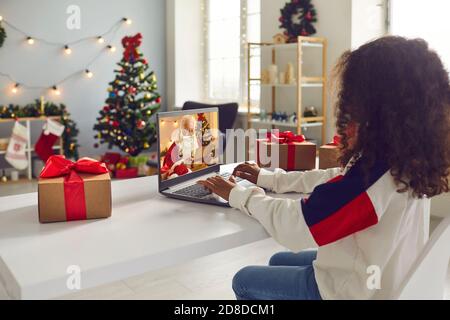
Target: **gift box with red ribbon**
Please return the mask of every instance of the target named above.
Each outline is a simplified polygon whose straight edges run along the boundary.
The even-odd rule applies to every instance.
[[[260,167],[267,168],[274,168],[278,167],[288,171],[303,170],[310,170],[315,169],[316,155],[316,144],[307,141],[303,135],[296,135],[289,131],[278,133],[268,132],[265,139],[257,139],[257,162]]]
[[[319,148],[319,169],[326,169],[340,167],[340,163],[338,162],[340,138],[337,136],[335,136],[332,142],[324,145]]]
[[[63,156],[58,155],[49,157],[40,175],[38,186],[38,198],[39,220],[42,223],[66,221],[106,218],[111,216],[112,207],[111,196],[111,182],[108,170],[104,163],[88,158],[83,158],[74,163]]]

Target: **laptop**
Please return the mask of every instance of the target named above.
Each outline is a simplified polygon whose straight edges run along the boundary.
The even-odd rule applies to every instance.
[[[158,161],[158,192],[170,198],[229,207],[228,201],[212,193],[204,187],[196,182],[214,176],[219,175],[228,180],[232,172],[225,172],[223,167],[221,173],[220,157],[222,145],[220,141],[223,135],[219,130],[219,117],[218,108],[204,108],[206,109],[189,110],[174,112],[157,113]],[[248,186],[252,184],[239,178],[235,178],[236,182],[244,186]]]

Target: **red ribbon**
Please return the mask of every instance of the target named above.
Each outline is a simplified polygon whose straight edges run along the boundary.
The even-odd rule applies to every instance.
[[[341,140],[340,136],[337,136],[337,135],[333,137],[333,141],[327,145],[334,146],[339,146],[341,142]]]
[[[301,143],[307,140],[304,135],[297,135],[290,131],[286,131],[279,133],[267,132],[266,137],[266,142],[269,142],[281,144],[288,144],[288,157],[287,170],[295,170],[295,143]],[[259,161],[259,142],[257,145],[257,151],[258,163]]]
[[[89,158],[83,158],[75,162],[73,162],[60,155],[54,155],[48,159],[45,166],[41,172],[40,178],[49,178],[64,177],[64,191],[65,209],[67,221],[83,220],[87,219],[84,181],[77,173],[85,173],[97,175],[109,172],[105,164]]]
[[[142,37],[141,33],[137,33],[135,36],[131,37],[124,37],[122,40],[122,44],[125,49],[124,52],[124,59],[127,61],[132,61],[130,60],[136,61],[139,57],[139,53],[137,49],[141,44],[142,42]]]
[[[299,143],[306,141],[306,139],[304,135],[295,135],[293,132],[289,131],[284,131],[286,132],[277,133],[267,132],[266,137],[267,140],[271,142],[282,144],[286,144]]]

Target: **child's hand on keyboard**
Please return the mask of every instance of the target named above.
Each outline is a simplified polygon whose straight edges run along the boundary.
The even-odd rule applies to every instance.
[[[246,162],[243,164],[241,164],[236,167],[233,172],[233,176],[235,176],[249,181],[255,184],[257,184],[258,176],[260,172],[260,168],[257,164]]]
[[[207,180],[203,180],[196,182],[199,184],[203,186],[212,192],[216,194],[222,198],[228,201],[231,190],[235,187],[236,183],[236,182],[232,176],[231,176],[229,180],[226,180],[219,176],[215,176],[215,177],[208,178]]]

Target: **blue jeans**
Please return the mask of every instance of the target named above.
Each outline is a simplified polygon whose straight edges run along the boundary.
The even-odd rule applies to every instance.
[[[277,253],[270,259],[269,266],[249,266],[242,269],[234,276],[232,286],[238,300],[322,300],[316,282],[312,263],[316,258],[317,252],[309,250],[298,253],[286,252]]]

